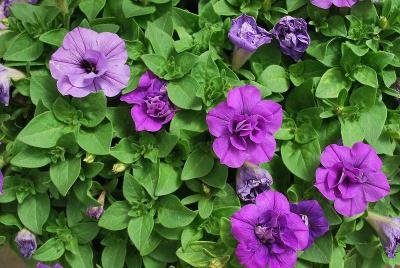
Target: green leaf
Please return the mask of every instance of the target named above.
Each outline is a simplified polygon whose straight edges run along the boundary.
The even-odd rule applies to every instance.
[[[145,246],[149,239],[152,231],[153,231],[154,223],[153,215],[150,213],[144,215],[137,218],[132,218],[129,223],[128,228],[128,234],[131,240],[135,246],[139,251],[143,251],[144,248],[145,250]]]
[[[202,219],[206,219],[206,218],[210,217],[210,216],[213,211],[213,201],[209,198],[201,198],[198,203],[199,215]]]
[[[158,219],[162,225],[168,228],[174,228],[183,227],[189,225],[193,221],[197,214],[197,213],[193,211],[182,205],[180,201],[176,196],[172,195],[168,195],[160,198],[158,204],[159,204],[158,209]]]
[[[208,128],[205,119],[205,114],[204,112],[186,111],[179,111],[174,117],[171,122],[170,129],[171,133],[180,136],[180,134],[182,130],[186,130],[199,133],[206,131]]]
[[[385,105],[382,101],[378,101],[378,102],[367,110],[361,112],[360,120],[360,124],[364,131],[366,140],[371,143],[376,141],[380,136],[384,127],[387,115],[387,110]]]
[[[39,38],[39,40],[45,43],[59,47],[62,45],[63,40],[65,36],[68,32],[69,31],[63,28],[59,28],[61,29],[55,29],[42,34]]]
[[[201,99],[196,96],[196,93],[199,88],[199,85],[195,79],[188,75],[182,79],[168,83],[167,90],[169,99],[177,106],[184,109],[201,110],[202,106]]]
[[[33,232],[37,234],[42,234],[42,228],[44,224],[47,220],[49,216],[50,210],[50,202],[49,198],[47,194],[40,194],[33,196],[28,196],[22,203],[18,205],[18,215],[22,223],[29,229]]]
[[[17,61],[26,62],[33,61],[39,58],[43,51],[43,44],[38,40],[33,39],[26,33],[22,33],[15,37],[3,56],[4,60],[11,61]]]
[[[128,215],[128,213],[131,209],[129,205],[126,201],[116,201],[109,207],[105,210],[102,216],[99,221],[99,226],[108,230],[110,230],[114,231],[126,229],[128,225],[130,218]]]
[[[299,258],[312,262],[316,263],[320,263],[329,264],[331,259],[333,243],[332,234],[329,232],[323,236],[316,239],[312,245],[311,247],[304,251],[304,253],[299,256]]]
[[[355,143],[364,139],[365,135],[359,121],[357,120],[345,117],[339,117],[339,119],[341,126],[341,135],[343,140],[343,144],[350,147]]]
[[[133,176],[126,172],[125,172],[124,176],[123,187],[123,194],[126,200],[130,201],[128,202],[133,202],[142,200],[146,195],[144,190],[142,186],[135,180]]]
[[[190,154],[186,162],[182,171],[182,177],[181,175],[182,180],[191,180],[191,179],[203,177],[210,173],[212,169],[214,164],[214,160],[213,157],[201,150],[196,150]]]
[[[50,167],[50,177],[53,183],[61,194],[61,195],[66,196],[69,190],[75,182],[78,177],[80,173],[81,167],[81,158],[70,158],[52,165]]]
[[[40,248],[39,247],[35,253],[34,252],[33,259],[34,259],[38,261],[45,261],[47,262],[56,261],[64,254],[65,250],[64,243],[59,239],[55,238],[51,238],[45,242]]]
[[[132,17],[148,15],[154,13],[156,10],[157,9],[153,6],[141,6],[137,4],[136,4],[130,0],[122,0],[122,10],[125,17],[128,18]]]
[[[321,31],[325,36],[329,36],[333,37],[337,36],[346,37],[347,35],[347,31],[344,18],[341,16],[332,16],[327,19],[328,27],[324,28],[321,29]]]
[[[102,267],[105,268],[123,268],[126,256],[127,251],[126,240],[118,239],[114,239],[112,244],[105,247],[102,253],[101,258]]]
[[[11,159],[10,163],[15,166],[29,168],[38,168],[46,165],[51,162],[51,160],[49,152],[45,149],[38,148],[27,146],[25,148],[19,151],[17,155],[16,155]]]
[[[289,80],[289,76],[286,70],[282,67],[278,65],[270,65],[262,72],[259,78],[258,82],[263,85],[269,90],[273,92],[279,93],[286,92],[289,88],[290,84]]]
[[[164,58],[168,58],[172,53],[174,50],[174,41],[171,36],[167,34],[167,33],[160,29],[152,23],[149,23],[146,30],[145,35],[145,36],[150,42],[156,54],[163,56]]]
[[[155,54],[144,54],[146,55],[142,55],[141,58],[145,65],[155,74],[160,77],[163,77],[165,74],[168,63],[165,57]]]
[[[180,174],[179,169],[171,165],[166,163],[160,162],[159,167],[159,177],[157,183],[157,185],[155,191],[155,195],[158,196],[166,195],[172,193],[177,190],[181,186],[182,182],[180,179]]]
[[[57,98],[59,94],[57,90],[56,81],[47,73],[49,72],[45,72],[33,71],[30,81],[30,95],[32,102],[36,105],[38,105],[40,99],[46,108],[51,109],[54,102]]]
[[[347,90],[351,87],[351,83],[345,75],[340,68],[331,68],[324,73],[316,89],[316,97],[321,98],[337,98],[341,90],[345,89]]]
[[[356,80],[362,84],[376,88],[378,87],[378,83],[377,74],[375,70],[368,66],[364,65],[359,65],[361,66],[358,66],[353,70],[352,75]]]
[[[71,267],[82,268],[93,268],[93,253],[90,244],[87,244],[83,245],[79,245],[77,254],[67,251],[65,255],[65,258],[67,262]]]
[[[95,127],[97,128],[84,130],[85,129],[80,129],[77,137],[77,141],[80,147],[86,151],[93,154],[98,155],[105,155],[109,154],[111,144],[112,136],[112,127],[111,123],[107,122],[108,123],[103,123]]]
[[[106,2],[106,0],[81,0],[79,4],[79,6],[80,10],[84,13],[89,20],[92,20],[96,18],[96,17],[99,13],[104,7]]]
[[[120,141],[116,146],[111,148],[110,154],[120,161],[124,163],[128,164],[132,163],[136,161],[140,158],[140,147],[129,139],[125,138],[124,138],[120,140]]]
[[[227,166],[223,165],[222,165],[216,161],[214,161],[214,165],[212,171],[211,169],[210,173],[199,179],[210,186],[220,189],[222,189],[225,187],[228,176],[228,170]]]
[[[87,127],[94,127],[101,123],[106,116],[107,108],[107,100],[103,92],[99,92],[97,93],[93,93],[83,98],[73,98],[71,103],[76,109],[81,111],[84,117],[80,121],[81,124]]]

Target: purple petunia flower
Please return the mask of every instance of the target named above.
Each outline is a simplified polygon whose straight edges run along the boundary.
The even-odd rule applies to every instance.
[[[233,54],[232,65],[235,70],[239,69],[256,50],[262,45],[270,43],[272,39],[272,35],[264,29],[258,26],[257,26],[255,18],[245,14],[243,14],[238,17],[232,21],[232,24],[228,36],[230,40],[235,46],[235,50]]]
[[[333,5],[337,7],[351,7],[359,1],[357,0],[310,0],[311,4],[313,4],[313,5],[323,9],[328,9]]]
[[[95,207],[91,207],[86,210],[86,215],[89,217],[94,218],[98,220],[99,220],[102,215],[104,211],[104,209],[105,193],[107,192],[103,191],[100,195],[98,199],[96,200],[102,205]]]
[[[283,112],[280,105],[270,100],[262,100],[259,89],[251,85],[246,85],[232,89],[228,93],[227,100],[219,104],[214,108],[209,111],[206,120],[211,134],[216,137],[212,148],[222,163],[233,168],[237,168],[243,165],[245,161],[257,164],[272,160],[276,145],[274,134],[281,126],[282,122]]]
[[[246,161],[243,166],[238,170],[236,178],[236,190],[239,197],[244,201],[255,202],[256,196],[264,191],[269,190],[273,182],[272,178],[268,171],[264,169],[252,164]]]
[[[380,237],[381,242],[385,251],[389,258],[394,258],[398,247],[400,244],[400,218],[391,218],[383,216],[370,212],[368,212],[368,216],[366,220],[370,223],[372,227],[376,230]]]
[[[37,262],[36,268],[63,268],[63,266],[61,264],[57,263],[53,266],[44,264],[39,262],[38,264]]]
[[[7,106],[9,105],[10,93],[10,89],[11,83],[9,75],[7,70],[4,66],[0,64],[0,103],[5,104],[3,105]]]
[[[115,96],[120,93],[123,88],[127,87],[130,77],[130,68],[126,63],[128,56],[124,41],[116,34],[107,32],[99,33],[89,29],[77,27],[65,36],[62,46],[52,56],[49,65],[52,76],[57,80],[57,85],[58,89],[62,95],[70,95],[74,97],[83,97],[93,92],[103,90],[105,95],[109,97]]]
[[[231,217],[232,227],[232,234],[239,243],[236,249],[236,255],[240,263],[247,268],[264,268],[268,265],[269,268],[287,268],[294,267],[297,259],[296,251],[303,250],[307,245],[309,232],[308,228],[299,216],[291,212],[288,200],[283,194],[271,191],[265,191],[257,196],[256,200],[256,204],[245,205]]]
[[[273,27],[272,33],[279,42],[281,50],[283,53],[291,57],[294,61],[299,61],[309,46],[311,42],[310,36],[308,35],[307,28],[307,23],[304,19],[300,18],[294,18],[290,16],[285,16]]]
[[[168,97],[166,88],[167,82],[157,77],[150,71],[146,71],[140,78],[138,87],[133,91],[121,97],[121,100],[133,105],[131,112],[131,115],[137,131],[150,131],[154,132],[160,130],[164,124],[166,124],[171,121],[175,114],[177,109],[170,101]]]
[[[0,195],[4,194],[3,193],[4,178],[3,174],[0,169]]]
[[[0,3],[0,21],[5,19],[9,17],[11,14],[10,8],[13,3],[24,3],[37,4],[38,2],[38,0],[5,0]],[[0,22],[0,30],[8,28],[4,24]]]
[[[323,167],[317,169],[316,174],[316,181],[315,185],[324,196],[328,199],[334,201],[334,206],[337,212],[345,216],[351,217],[363,212],[367,207],[368,202],[376,202],[390,193],[390,187],[387,178],[382,171],[382,161],[371,146],[360,142],[354,144],[351,148],[344,146],[340,146],[333,144],[327,146],[321,155],[321,163]]]
[[[319,205],[318,201],[314,200],[306,200],[300,202],[296,204],[290,204],[290,210],[301,217],[304,223],[308,226],[309,230],[309,237],[307,247],[308,248],[314,241],[317,238],[324,235],[325,233],[329,231],[329,224],[320,205]]]
[[[31,257],[36,250],[37,248],[36,238],[35,235],[28,230],[24,228],[25,229],[20,230],[17,234],[15,241],[20,251],[21,255],[25,258],[31,258]]]

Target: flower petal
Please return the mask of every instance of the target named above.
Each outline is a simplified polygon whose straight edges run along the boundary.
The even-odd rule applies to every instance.
[[[379,171],[377,172],[369,172],[366,174],[367,180],[363,185],[362,187],[364,192],[364,194],[366,201],[371,202],[375,202],[383,198],[389,194],[390,192],[390,186],[386,176],[383,172]]]
[[[250,114],[250,113],[252,109],[261,99],[261,95],[260,91],[257,87],[250,85],[246,85],[244,86],[236,87],[228,92],[227,101],[228,106],[235,109],[237,111],[241,114]]]
[[[232,168],[238,168],[243,165],[247,158],[247,153],[243,151],[240,151],[230,144],[229,138],[225,137],[220,137],[216,139],[215,140],[213,144],[213,150],[220,160],[222,164],[224,164]]]
[[[289,203],[287,199],[282,193],[271,191],[265,191],[257,196],[256,201],[256,205],[260,210],[262,212],[269,211],[267,210],[272,210],[281,213],[289,212],[290,208]]]
[[[228,106],[226,102],[222,102],[208,112],[206,119],[210,133],[214,136],[216,137],[220,137],[228,133],[228,126],[230,123],[231,119],[234,115],[235,113],[234,109]]]
[[[382,167],[382,162],[373,147],[369,145],[362,142],[358,142],[353,145],[351,149],[351,156],[353,161],[352,162],[355,167],[364,169],[369,170],[377,171],[381,169]]]
[[[367,207],[367,203],[364,199],[363,196],[355,196],[354,198],[346,199],[336,199],[334,202],[334,207],[339,214],[349,217],[351,217],[361,213],[365,211]]]

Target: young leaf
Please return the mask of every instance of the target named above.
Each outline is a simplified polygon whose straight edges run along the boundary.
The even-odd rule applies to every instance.
[[[183,227],[189,225],[193,221],[197,214],[197,213],[193,211],[182,205],[180,201],[176,196],[172,195],[168,195],[160,198],[158,204],[159,204],[158,211],[158,219],[162,225],[168,228],[174,228]]]
[[[49,216],[50,212],[50,202],[49,198],[47,194],[39,194],[32,196],[28,196],[22,203],[18,205],[18,215],[22,223],[29,229],[33,232],[37,234],[42,234],[42,228]]]

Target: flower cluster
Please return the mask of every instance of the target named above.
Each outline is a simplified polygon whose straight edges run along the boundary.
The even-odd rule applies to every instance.
[[[337,7],[351,7],[359,1],[357,0],[310,0],[312,4],[320,8],[324,9],[328,9],[333,5]]]

